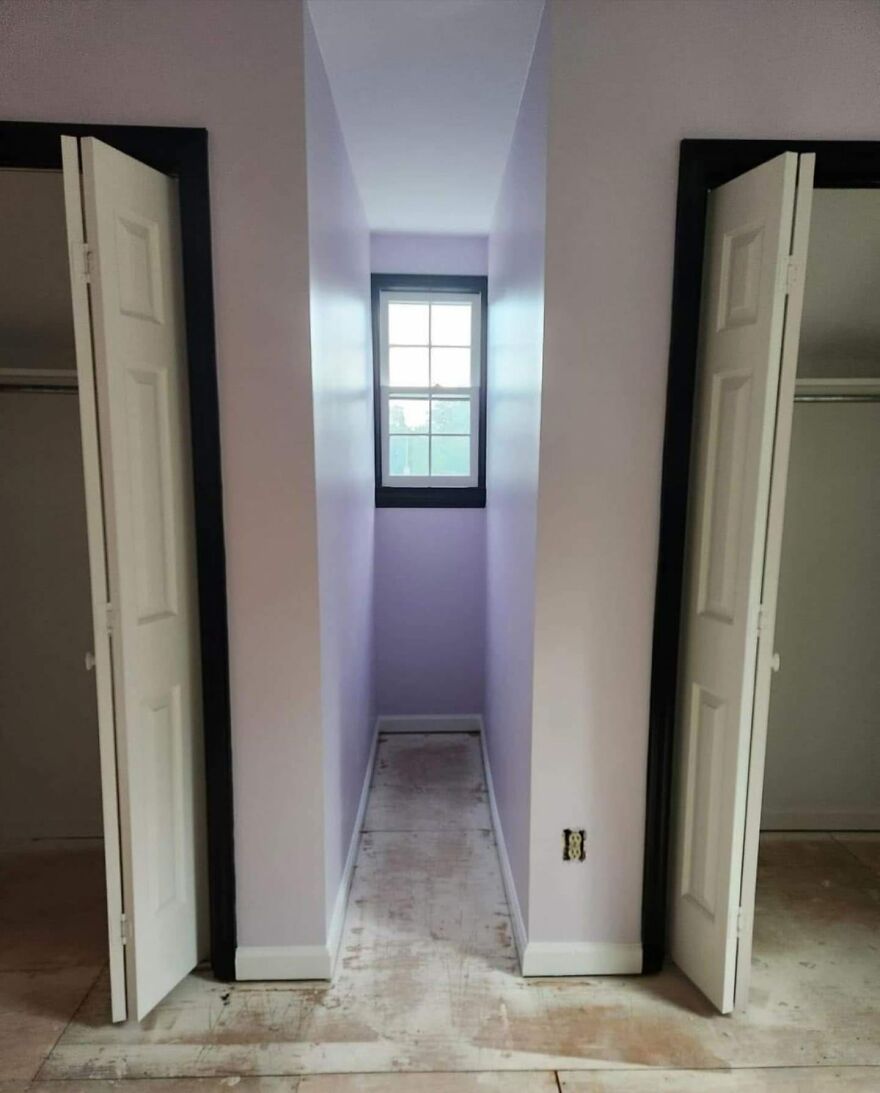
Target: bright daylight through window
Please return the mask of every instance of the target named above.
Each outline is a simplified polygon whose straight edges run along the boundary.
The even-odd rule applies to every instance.
[[[438,500],[437,490],[444,490],[444,505],[482,503],[482,362],[484,292],[430,288],[379,288],[377,303],[378,336],[377,431],[377,497],[381,503],[435,504]],[[476,499],[460,491],[481,491]],[[404,501],[396,491],[406,491]]]

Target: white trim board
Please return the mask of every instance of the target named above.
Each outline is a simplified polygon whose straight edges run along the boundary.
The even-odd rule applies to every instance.
[[[510,915],[514,940],[521,969],[524,963],[524,956],[527,945],[527,934],[517,893],[504,837],[500,816],[498,811],[489,759],[487,741],[482,719],[480,717],[480,737],[482,757],[492,825],[502,877]]]
[[[482,717],[478,714],[467,714],[463,715],[385,715],[378,717],[378,733],[397,733],[480,732],[482,727]]]
[[[823,811],[814,809],[792,810],[765,810],[761,817],[761,831],[813,831],[817,832],[838,831],[880,831],[880,808],[859,810],[835,810]]]
[[[480,737],[492,824],[512,925],[514,938],[523,977],[550,977],[588,975],[640,974],[643,966],[642,943],[542,942],[529,941],[513,877],[494,789],[485,730],[480,717]]]
[[[632,974],[641,974],[643,964],[641,943],[565,942],[535,942],[529,941],[522,958],[522,973],[524,977],[542,977]]]
[[[384,732],[454,732],[475,731],[479,733],[492,824],[503,882],[511,918],[513,936],[523,977],[547,977],[595,975],[638,974],[642,971],[642,947],[640,943],[564,942],[529,942],[515,886],[495,796],[485,732],[481,715],[459,716],[381,717],[377,719],[350,846],[329,926],[327,944],[306,946],[239,946],[236,955],[236,979],[241,980],[327,980],[332,978],[341,942],[347,904],[374,768],[379,735]]]
[[[326,980],[331,978],[333,964],[329,946],[323,945],[293,946],[239,946],[236,951],[236,979],[240,981],[257,980]]]
[[[256,980],[331,980],[340,950],[348,901],[372,779],[378,742],[378,720],[374,727],[359,803],[346,859],[328,927],[328,939],[326,945],[290,946],[239,946],[236,951],[236,979],[241,981]]]

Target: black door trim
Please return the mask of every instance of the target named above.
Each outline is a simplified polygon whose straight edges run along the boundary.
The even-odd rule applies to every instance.
[[[211,952],[213,972],[221,981],[235,979],[236,922],[230,704],[225,549],[222,497],[219,412],[214,321],[207,130],[198,128],[44,123],[0,121],[0,167],[61,170],[61,135],[92,136],[178,179],[180,205],[194,487],[205,749]]]
[[[659,543],[653,636],[646,799],[646,816],[642,914],[643,972],[659,972],[665,956],[676,690],[686,527],[686,516],[707,197],[710,190],[784,152],[816,152],[816,188],[880,188],[880,142],[860,141],[760,140],[685,140],[681,141],[677,198],[671,328],[661,486]]]

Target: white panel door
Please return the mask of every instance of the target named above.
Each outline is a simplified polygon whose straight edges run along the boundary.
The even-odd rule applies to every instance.
[[[85,257],[85,228],[83,216],[78,144],[75,137],[62,137],[65,207],[70,267],[87,523],[99,740],[105,877],[107,901],[109,964],[112,1021],[124,1021],[127,1015],[123,937],[123,904],[119,828],[118,790],[111,645],[106,613],[109,599],[97,410],[88,279]]]
[[[792,253],[800,157],[787,153],[714,190],[709,198],[690,501],[677,725],[676,818],[671,905],[671,950],[674,961],[723,1013],[734,1008],[745,833],[759,635],[771,605],[761,604],[783,341],[796,345],[804,278],[792,276],[799,258]],[[800,184],[809,190],[812,176],[804,169]]]
[[[80,141],[82,193],[88,260],[109,592],[124,910],[126,917],[126,978],[129,1016],[141,1018],[193,968],[200,956],[200,901],[204,813],[201,709],[184,323],[177,192],[174,180],[90,137]]]

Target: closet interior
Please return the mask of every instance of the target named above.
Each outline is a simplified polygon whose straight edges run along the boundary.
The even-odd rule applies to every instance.
[[[880,198],[879,190],[825,190],[815,192],[806,283],[788,479],[777,622],[778,669],[773,682],[769,721],[762,823],[763,829],[821,832],[880,830],[880,594]]]
[[[0,872],[4,893],[0,927],[0,971],[41,968],[63,976],[106,959],[106,923],[102,839],[102,810],[95,686],[90,657],[93,641],[83,470],[62,179],[60,171],[0,170],[0,365],[0,603]]]
[[[776,991],[781,981],[802,1001],[814,992],[870,990],[863,946],[871,944],[880,843],[880,568],[880,294],[880,190],[823,190],[815,191],[787,485],[776,632],[777,668],[771,689],[755,914],[755,953],[773,954],[772,963],[757,957],[752,968],[754,988]]]

